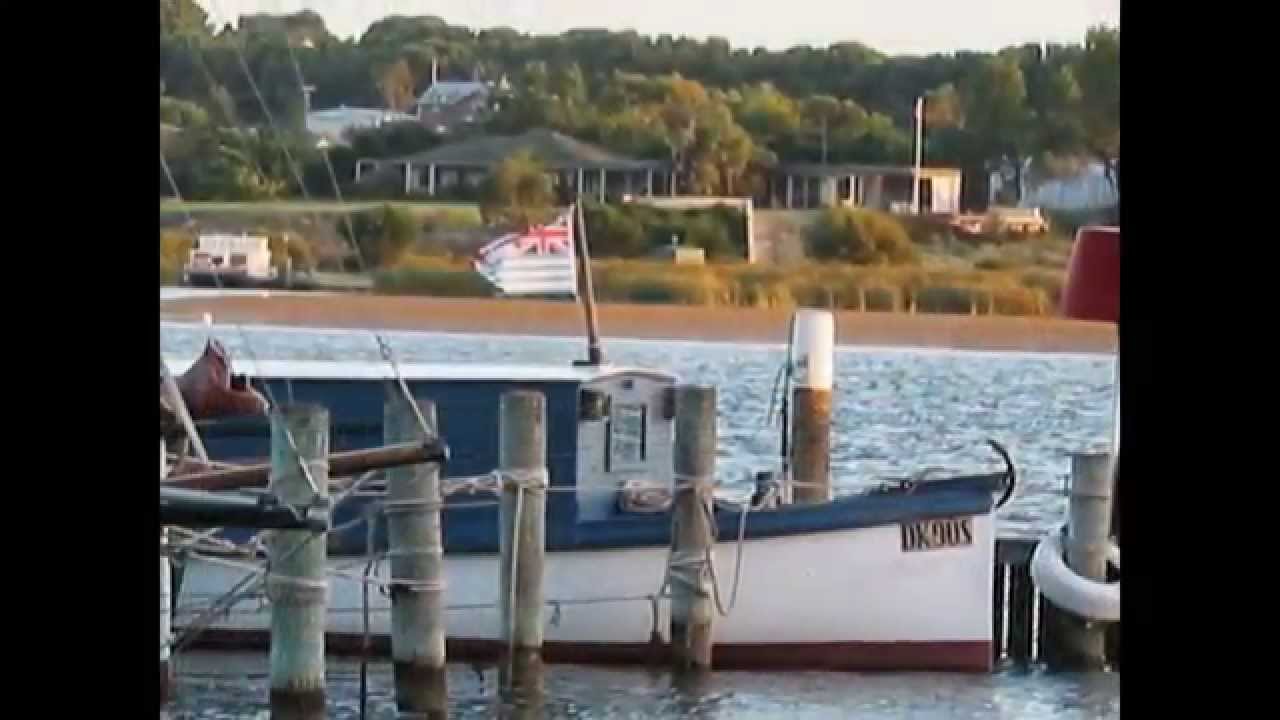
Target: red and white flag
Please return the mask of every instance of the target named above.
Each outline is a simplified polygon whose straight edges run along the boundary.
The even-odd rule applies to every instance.
[[[505,295],[566,295],[577,296],[577,281],[573,247],[573,205],[550,224],[531,227],[522,232],[508,233],[491,241],[477,251],[474,268]]]

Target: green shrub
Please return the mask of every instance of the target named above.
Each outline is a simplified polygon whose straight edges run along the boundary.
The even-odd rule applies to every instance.
[[[865,300],[864,310],[879,312],[893,312],[898,310],[902,307],[901,298],[901,293],[898,289],[884,286],[867,287],[862,295]]]
[[[376,291],[386,294],[414,294],[444,297],[489,297],[493,295],[492,288],[483,277],[471,270],[455,269],[430,269],[398,267],[394,269],[376,271],[373,275],[374,287]]]
[[[1018,266],[1017,262],[1007,256],[987,254],[974,261],[974,267],[983,270],[1006,270]]]
[[[418,228],[412,213],[405,209],[386,204],[377,209],[352,213],[347,221],[340,218],[336,224],[339,234],[349,242],[354,242],[369,269],[391,267],[407,251],[417,238]]]
[[[1041,315],[1047,313],[1049,306],[1045,293],[1039,289],[1015,286],[995,287],[990,290],[994,313],[1001,315],[1015,315],[1026,316]]]
[[[649,253],[651,246],[640,222],[633,216],[614,206],[588,202],[584,207],[583,211],[591,253],[603,257],[642,257]]]
[[[969,287],[945,285],[924,287],[915,293],[916,311],[929,313],[968,314],[972,312],[975,307],[981,307],[982,303],[980,293]]]
[[[882,264],[914,264],[919,262],[919,254],[902,224],[888,214],[875,211],[844,208],[828,208],[810,229],[808,240],[810,255],[825,260],[840,260],[859,265]]]
[[[309,242],[298,233],[285,231],[268,234],[268,244],[271,256],[272,265],[282,272],[286,265],[286,257],[292,259],[292,268],[294,272],[315,270],[314,254]]]
[[[1065,273],[1046,270],[1030,270],[1022,274],[1020,279],[1022,286],[1038,290],[1044,294],[1046,301],[1050,307],[1056,307],[1060,304],[1065,281]]]
[[[194,245],[194,238],[189,232],[178,230],[160,230],[160,284],[172,284],[181,281],[182,270],[189,256],[190,251]]]

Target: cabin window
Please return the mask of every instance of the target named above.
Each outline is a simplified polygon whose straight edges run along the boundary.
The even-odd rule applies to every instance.
[[[647,452],[647,406],[642,404],[615,404],[611,409],[610,418],[608,424],[605,463],[606,472],[641,465],[645,462]]]
[[[234,253],[231,255],[230,262],[231,266],[236,267],[247,266],[247,255],[243,253]]]

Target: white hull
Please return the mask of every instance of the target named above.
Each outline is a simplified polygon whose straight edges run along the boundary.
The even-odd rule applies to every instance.
[[[990,669],[994,532],[992,515],[974,516],[972,545],[904,552],[899,525],[750,540],[745,543],[738,601],[729,616],[715,618],[716,665],[823,667],[846,669]],[[668,557],[665,546],[594,551],[548,553],[545,579],[547,648],[574,648],[573,657],[610,656],[609,650],[649,645],[655,625],[650,597],[659,590]],[[446,555],[447,634],[451,642],[500,640],[498,556],[494,555]],[[193,558],[188,562],[182,582],[175,625],[180,629],[246,574],[244,570]],[[362,632],[362,582],[330,575],[328,632],[334,637],[359,637]],[[209,636],[260,637],[270,629],[270,607],[259,593],[237,605],[210,628]],[[714,551],[722,597],[729,602],[738,544],[718,543]],[[369,592],[371,630],[376,637],[390,634],[389,599],[375,588]],[[330,566],[355,577],[364,571],[361,558],[330,558]],[[669,601],[659,599],[656,627],[666,643],[669,631]],[[384,561],[377,574],[385,580],[388,568]]]

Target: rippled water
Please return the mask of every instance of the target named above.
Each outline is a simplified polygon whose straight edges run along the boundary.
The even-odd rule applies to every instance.
[[[554,665],[547,670],[542,701],[531,707],[501,701],[496,670],[456,664],[449,667],[450,717],[469,720],[492,717],[609,719],[638,718],[722,720],[833,720],[842,718],[948,720],[1000,718],[1011,720],[1069,720],[1119,717],[1119,674],[1054,674],[1008,670],[989,675],[934,674],[766,673],[718,672],[696,686],[680,686],[668,672]],[[221,720],[270,717],[266,705],[269,686],[266,654],[190,653],[179,660],[176,696],[163,715],[171,720]],[[330,658],[327,665],[328,718],[352,720],[359,717],[359,670],[357,661]],[[368,671],[367,719],[395,719],[391,664],[371,661]]]
[[[877,348],[842,348],[837,351],[832,469],[837,487],[847,491],[932,466],[967,472],[1000,467],[983,440],[994,437],[1009,449],[1020,471],[1021,489],[999,518],[1001,535],[1039,534],[1062,521],[1065,503],[1062,491],[1070,453],[1108,447],[1111,432],[1114,364],[1111,356],[958,352]],[[1119,716],[1118,674],[1044,674],[1005,670],[988,676],[932,674],[717,673],[700,688],[675,687],[668,673],[553,665],[546,676],[546,697],[532,713],[516,713],[496,699],[496,671],[452,666],[449,681],[452,716],[460,718],[517,717],[596,718],[1103,718]],[[606,349],[610,362],[666,369],[691,382],[714,384],[718,387],[721,445],[718,462],[721,479],[732,486],[745,470],[773,466],[778,449],[776,429],[763,425],[774,379],[785,352],[781,345],[609,340]],[[210,332],[227,346],[239,371],[253,373],[253,359],[329,359],[381,361],[376,343],[370,332],[216,327],[162,323],[162,350],[167,354],[193,358]],[[267,718],[267,655],[192,654],[178,660],[179,698],[167,709],[170,718]],[[567,363],[584,355],[581,339],[384,332],[400,361]],[[359,718],[357,665],[331,658],[327,685],[331,718]],[[369,718],[395,718],[390,666],[380,662],[370,666]]]

